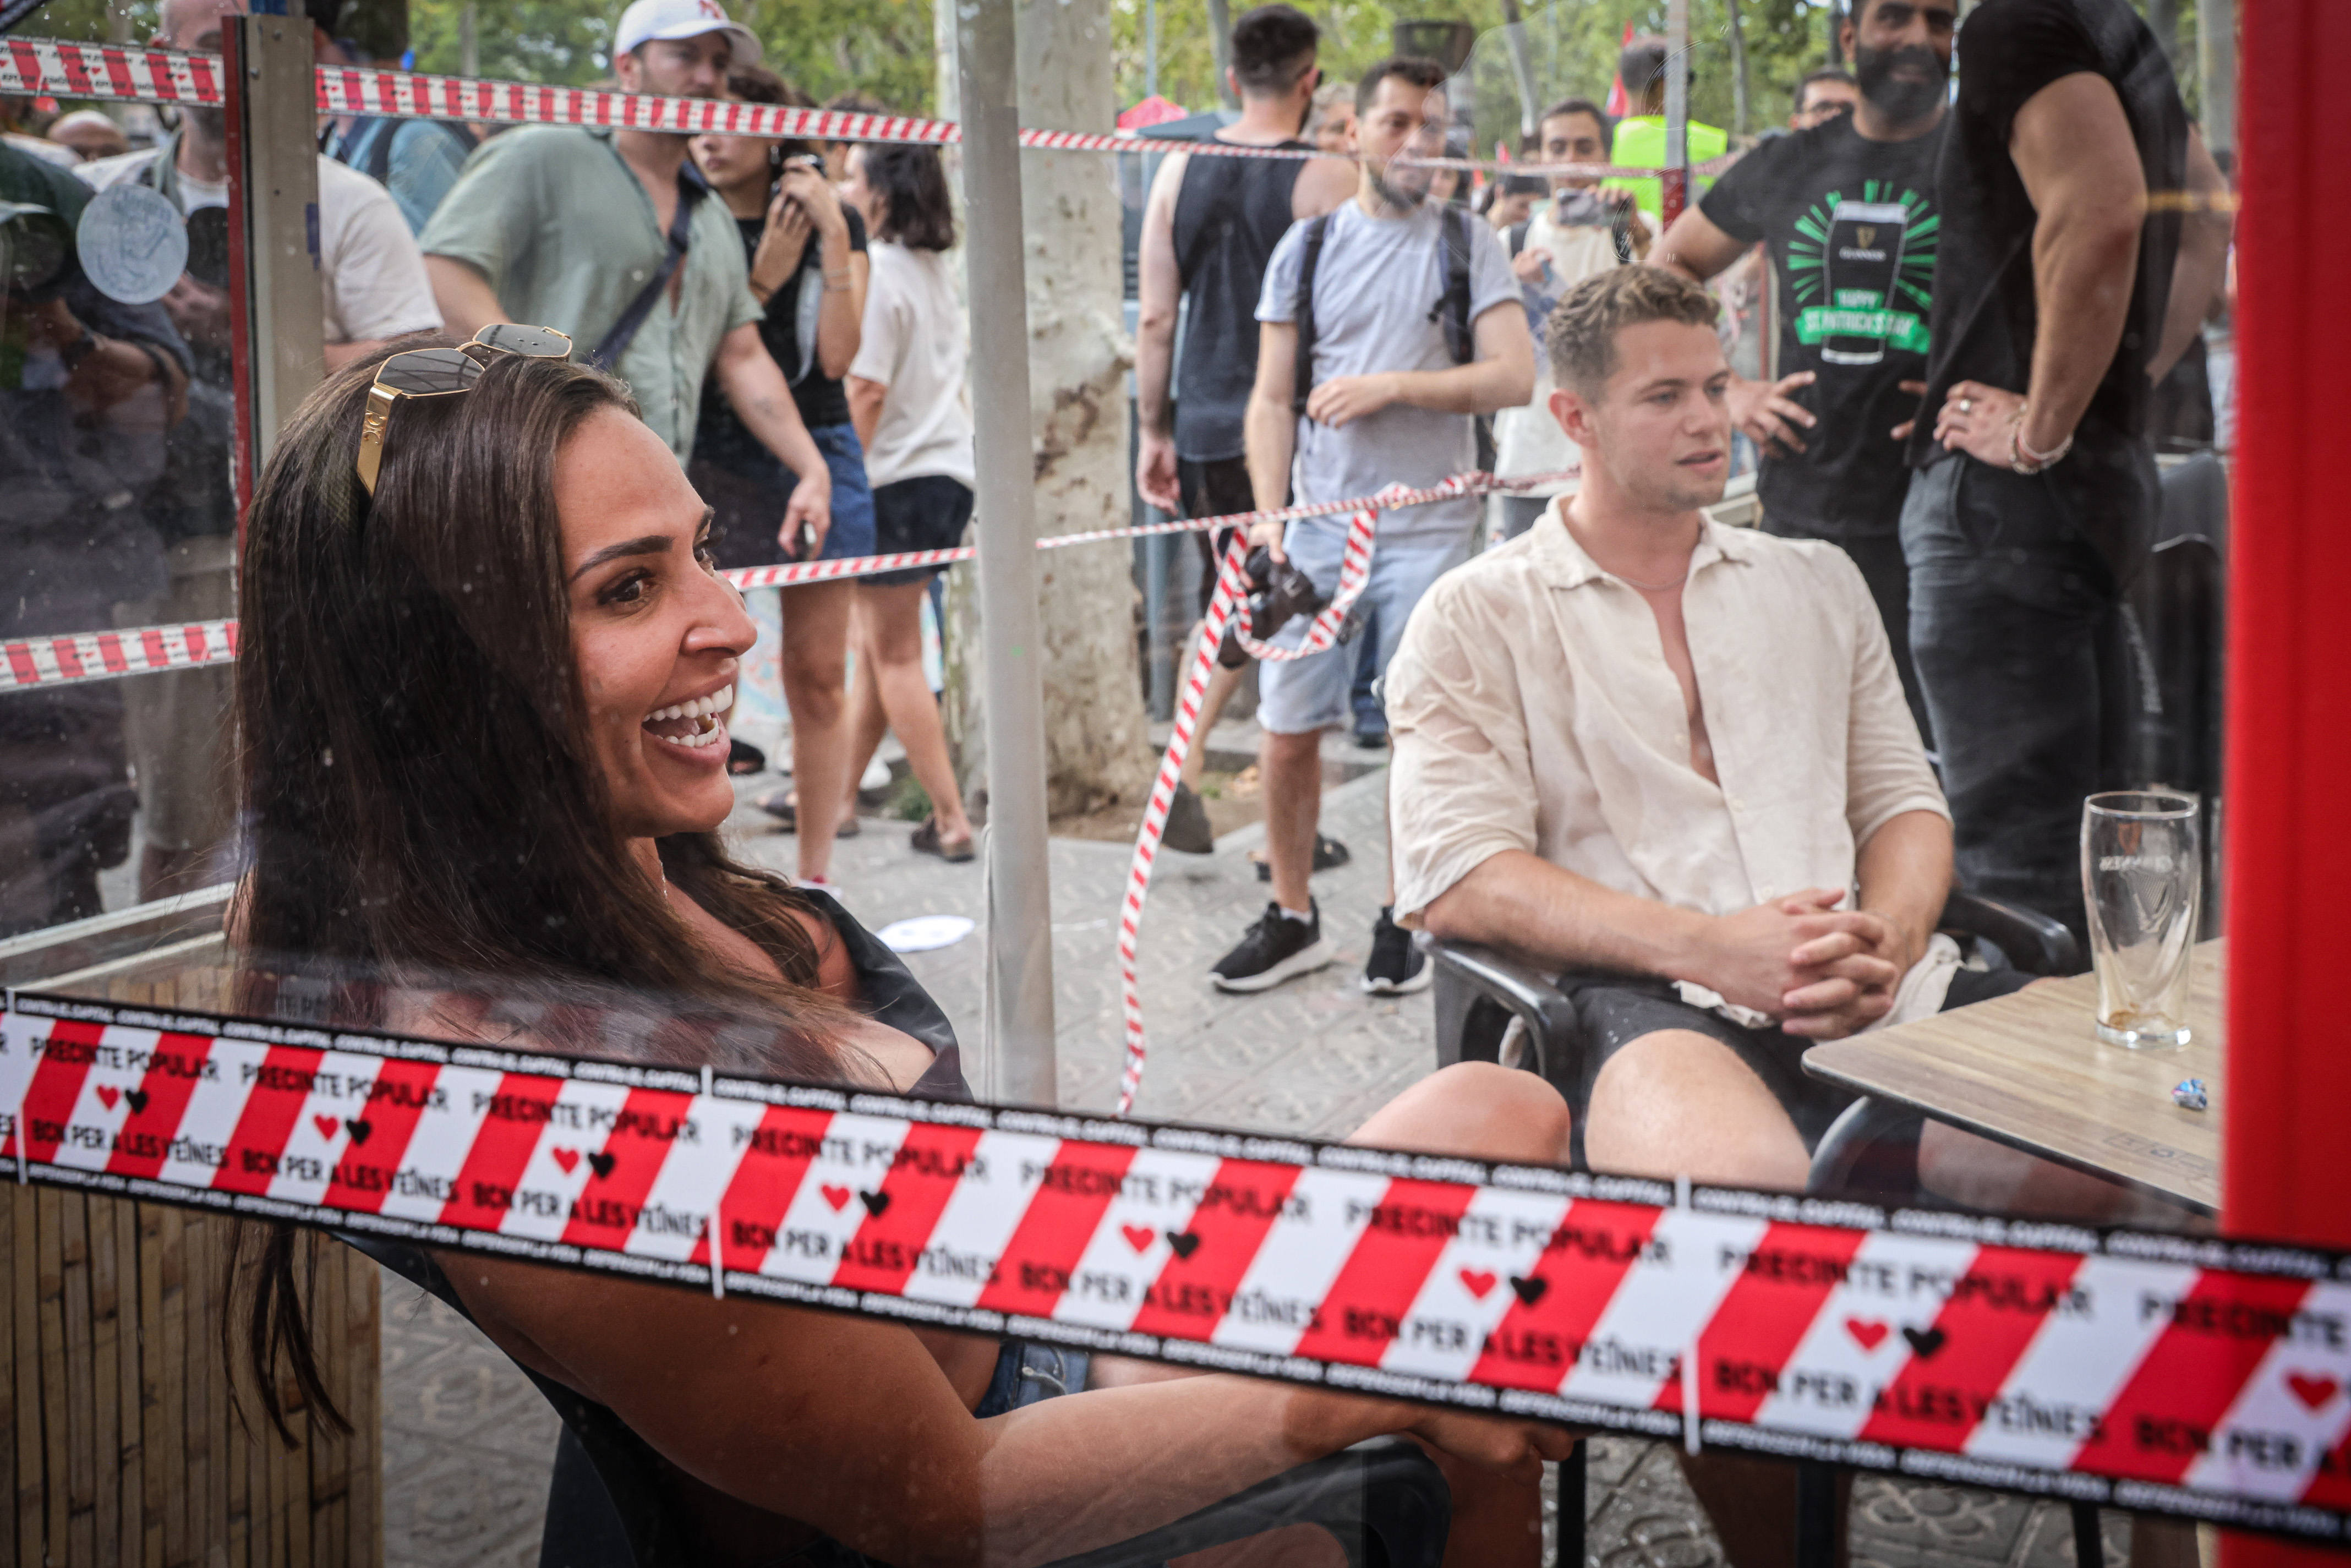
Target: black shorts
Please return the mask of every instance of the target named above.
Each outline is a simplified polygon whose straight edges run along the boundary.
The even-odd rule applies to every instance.
[[[1815,1043],[1774,1028],[1750,1029],[1683,1000],[1672,981],[1604,971],[1575,971],[1561,976],[1557,987],[1573,1005],[1584,1049],[1578,1116],[1587,1108],[1599,1071],[1614,1054],[1643,1036],[1667,1030],[1689,1030],[1720,1041],[1757,1074],[1792,1120],[1808,1152],[1813,1151],[1836,1117],[1857,1097],[1852,1091],[1807,1074],[1801,1064],[1803,1052]],[[1954,975],[1941,1011],[2016,992],[2036,977],[2012,967],[1986,970],[1960,969]]]
[[[877,555],[956,548],[961,545],[974,509],[975,495],[970,487],[946,476],[921,476],[878,486],[872,493]],[[945,568],[935,566],[873,573],[857,580],[881,587],[925,581]]]
[[[1177,465],[1180,500],[1186,518],[1221,517],[1254,511],[1256,505],[1245,457],[1202,461],[1178,458]],[[1217,563],[1228,546],[1230,528],[1193,534],[1203,558],[1204,568],[1198,591],[1198,609],[1204,615],[1216,587]]]

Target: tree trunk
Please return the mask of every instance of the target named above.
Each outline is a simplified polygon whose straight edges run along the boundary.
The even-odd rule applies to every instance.
[[[1212,52],[1216,91],[1219,102],[1225,109],[1238,110],[1240,107],[1239,99],[1229,79],[1231,20],[1228,0],[1206,0]]]
[[[1748,133],[1750,124],[1750,79],[1749,56],[1744,43],[1740,0],[1725,0],[1729,37],[1733,58],[1734,133],[1741,137]]]
[[[1520,120],[1522,137],[1531,138],[1537,132],[1541,110],[1525,26],[1518,0],[1501,0],[1506,45],[1520,99]]]
[[[1122,211],[1111,162],[1097,153],[1024,153],[1022,196],[1038,534],[1040,538],[1129,522],[1127,373],[1133,352],[1123,329],[1120,295]],[[1154,772],[1136,650],[1132,551],[1114,543],[1046,551],[1040,564],[1049,805],[1054,815],[1081,812],[1147,794]],[[1024,127],[1102,131],[1115,121],[1108,0],[1018,0],[1019,120]],[[949,574],[947,722],[967,790],[986,778],[979,651],[985,635],[968,570]],[[942,49],[942,111],[953,109],[954,55]],[[973,365],[972,395],[987,396],[987,366]]]

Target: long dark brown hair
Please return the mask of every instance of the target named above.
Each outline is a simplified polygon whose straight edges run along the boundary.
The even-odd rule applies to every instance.
[[[635,410],[618,382],[569,362],[496,355],[468,393],[399,402],[373,497],[357,481],[354,458],[377,356],[344,371],[308,399],[280,436],[249,510],[241,578],[237,707],[249,863],[231,927],[240,955],[239,1007],[270,1017],[419,1030],[419,997],[491,998],[528,1019],[532,1044],[555,1051],[828,1081],[868,1077],[865,1060],[837,1039],[847,1012],[816,990],[820,952],[799,918],[812,906],[777,877],[733,860],[714,831],[673,835],[657,842],[668,882],[768,953],[783,978],[756,978],[723,962],[673,910],[613,826],[604,779],[593,763],[571,647],[555,485],[558,452],[593,413]],[[274,1228],[245,1281],[233,1246],[229,1279],[248,1359],[271,1422],[291,1441],[273,1375],[282,1357],[309,1408],[342,1427],[312,1359],[300,1249],[287,1228]]]

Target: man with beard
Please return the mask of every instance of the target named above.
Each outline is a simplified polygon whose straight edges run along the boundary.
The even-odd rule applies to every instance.
[[[705,376],[716,373],[745,427],[796,476],[778,536],[814,558],[830,526],[831,474],[758,331],[764,309],[751,292],[742,241],[725,203],[711,197],[683,134],[623,128],[541,126],[517,129],[482,145],[428,223],[421,243],[450,332],[464,337],[504,320],[549,327],[572,336],[576,358],[593,362],[629,383],[645,422],[684,463],[691,455]],[[622,93],[716,98],[733,64],[758,61],[759,42],[712,0],[634,0],[616,28],[612,68]]]
[[[1300,504],[1371,495],[1392,484],[1425,486],[1475,465],[1473,416],[1525,402],[1533,386],[1532,348],[1517,283],[1490,227],[1429,198],[1433,172],[1423,161],[1443,153],[1447,123],[1443,68],[1428,58],[1394,57],[1368,69],[1357,86],[1359,176],[1354,199],[1290,229],[1271,256],[1256,314],[1261,325],[1257,375],[1245,415],[1245,451],[1257,507],[1279,509],[1293,491]],[[1224,990],[1257,991],[1332,961],[1309,888],[1322,787],[1321,730],[1346,722],[1357,650],[1344,646],[1297,662],[1269,662],[1260,669],[1260,768],[1274,901],[1241,942],[1211,969]],[[1465,558],[1480,502],[1464,497],[1384,513],[1364,602],[1376,627],[1383,666],[1428,584]],[[1350,519],[1335,516],[1255,525],[1251,539],[1305,571],[1323,596],[1335,591]],[[1362,984],[1378,994],[1416,990],[1429,983],[1425,958],[1382,910]],[[1301,617],[1273,641],[1295,647],[1306,628]]]
[[[1941,222],[1933,200],[1956,19],[1955,0],[1864,0],[1841,24],[1845,49],[1856,65],[1861,96],[1856,109],[1757,146],[1668,230],[1654,259],[1700,282],[1720,274],[1761,241],[1769,245],[1780,291],[1779,381],[1733,381],[1729,394],[1734,421],[1763,454],[1758,486],[1766,532],[1838,543],[1859,567],[1879,610],[1912,712],[1925,729],[1925,710],[1908,650],[1908,585],[1898,527],[1909,474],[1895,427],[1915,413],[1927,363],[1927,326]]]

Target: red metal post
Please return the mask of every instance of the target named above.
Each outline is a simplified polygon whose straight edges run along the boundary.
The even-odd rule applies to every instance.
[[[2351,1001],[2345,955],[2351,939],[2351,471],[2342,459],[2351,422],[2351,298],[2341,287],[2341,259],[2351,253],[2351,163],[2340,155],[2341,84],[2351,78],[2351,7],[2339,0],[2255,0],[2244,7],[2240,58],[2252,64],[2257,90],[2240,94],[2244,204],[2239,228],[2241,418],[2231,527],[2225,902],[2230,947],[2224,1224],[2231,1233],[2351,1247]],[[2252,1537],[2229,1539],[2227,1568],[2340,1567],[2342,1556]]]

